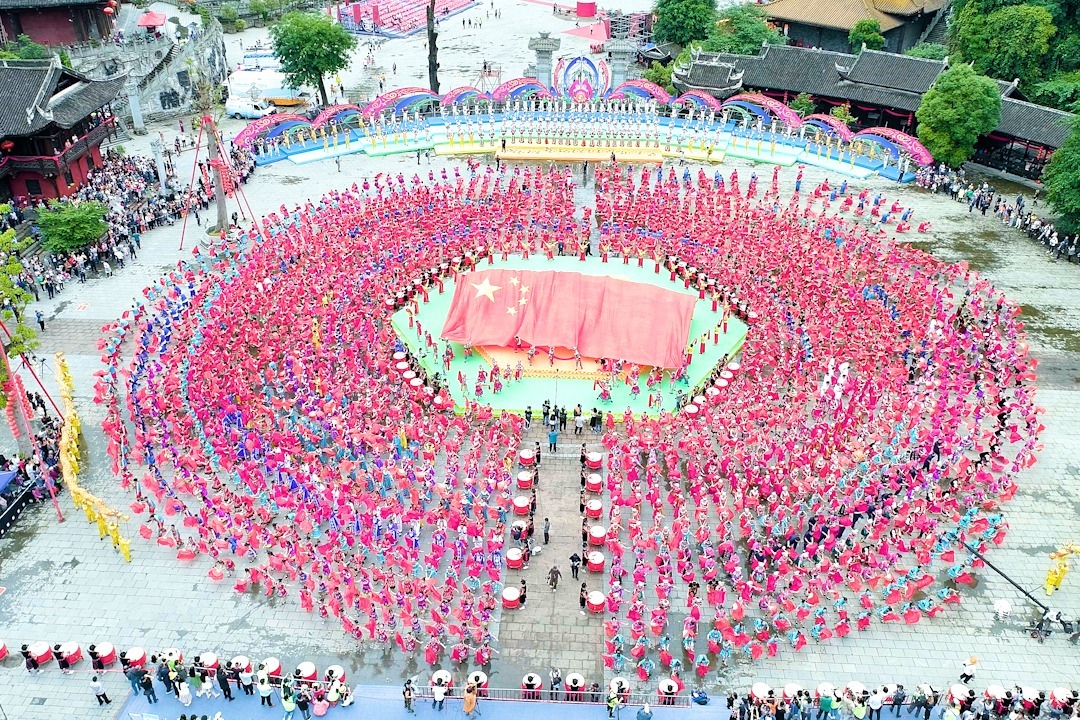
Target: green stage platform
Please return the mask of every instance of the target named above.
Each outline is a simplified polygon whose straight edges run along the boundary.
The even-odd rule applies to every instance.
[[[611,386],[612,401],[602,405],[591,373],[599,376],[595,360],[585,358],[583,371],[576,370],[572,361],[558,363],[556,368],[551,368],[545,349],[537,353],[530,368],[524,349],[516,353],[511,349],[496,350],[491,354],[475,351],[468,358],[459,344],[451,343],[455,356],[449,372],[444,371],[441,352],[446,343],[439,339],[455,290],[454,279],[444,280],[444,292],[440,294],[435,286],[430,289],[428,302],[419,301],[419,313],[412,319],[438,341],[439,354],[425,347],[423,339],[410,324],[408,309],[401,309],[392,316],[393,327],[412,355],[418,359],[430,376],[440,373],[460,412],[464,411],[465,401],[478,401],[494,408],[521,412],[528,406],[538,410],[545,399],[568,410],[578,403],[587,411],[593,408],[621,413],[629,407],[637,415],[658,413],[660,409],[674,410],[679,394],[688,393],[708,375],[724,357],[733,358],[741,348],[747,333],[747,326],[736,318],[729,318],[727,333],[720,333],[718,343],[713,343],[713,329],[721,322],[723,307],[713,312],[710,299],[698,300],[692,318],[689,340],[693,347],[693,357],[685,382],[680,381],[673,387],[667,379],[661,384],[662,406],[648,407],[650,391],[645,382],[648,372],[642,372],[639,395],[634,396],[624,382]],[[666,269],[656,274],[654,261],[646,259],[644,267],[638,267],[635,258],[625,265],[620,257],[606,264],[589,256],[584,262],[575,257],[556,257],[550,260],[540,254],[527,259],[513,257],[506,261],[482,262],[476,269],[494,268],[543,271],[561,271],[603,276],[653,285],[672,291],[690,293],[680,281],[672,282]],[[479,369],[489,370],[491,355],[496,356],[503,368],[509,363],[513,368],[520,358],[526,375],[521,381],[508,380],[498,394],[493,394],[488,387],[479,399],[472,394]],[[457,380],[459,371],[464,374],[469,384],[469,396],[464,395]],[[700,338],[707,335],[704,354],[699,354]]]

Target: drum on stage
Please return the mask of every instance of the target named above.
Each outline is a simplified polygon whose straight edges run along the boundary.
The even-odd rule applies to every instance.
[[[522,490],[528,490],[532,488],[533,484],[533,473],[530,471],[522,471],[517,474],[517,487]]]
[[[509,609],[515,609],[519,607],[520,603],[520,592],[518,588],[514,587],[506,587],[502,593],[502,603],[504,608]]]
[[[246,671],[250,672],[252,668],[252,662],[248,656],[239,655],[234,657],[230,660],[229,664],[232,668],[240,670],[241,672]]]
[[[49,662],[53,657],[50,646],[45,641],[38,641],[29,645],[27,649],[31,656],[39,665],[43,665]]]
[[[730,381],[734,378],[734,374],[730,371],[725,369],[720,372],[720,378]]]
[[[318,679],[318,673],[315,664],[309,661],[304,661],[299,664],[293,674],[294,678],[304,681],[312,682]]]
[[[586,466],[591,469],[596,470],[602,468],[602,454],[598,452],[588,452],[586,455]]]
[[[508,568],[518,570],[523,568],[524,563],[522,550],[518,548],[509,548],[506,553],[506,562]]]
[[[602,479],[600,475],[595,473],[590,473],[586,478],[585,490],[591,493],[598,493],[602,492]]]
[[[696,404],[690,403],[684,409],[687,415],[691,417],[695,417],[699,414],[700,410]]]
[[[587,570],[591,572],[603,572],[606,560],[604,553],[595,550],[587,553]]]
[[[674,704],[674,700],[678,693],[678,685],[672,678],[663,678],[658,684],[658,700],[661,705],[669,705]]]
[[[711,405],[715,405],[719,403],[722,396],[720,390],[714,386],[710,386],[705,391],[706,402]]]
[[[783,697],[789,701],[793,699],[803,690],[802,686],[796,683],[787,683],[783,689]]]
[[[400,351],[393,353],[392,358],[395,363],[407,360],[407,355],[404,351]]]
[[[346,674],[344,668],[340,665],[332,665],[327,668],[324,676],[327,683],[339,682],[344,683],[346,682]]]
[[[485,691],[489,688],[489,679],[487,674],[478,670],[471,673],[467,677],[467,682],[474,684],[477,688],[478,692],[477,694],[482,697],[486,695]]]
[[[407,382],[412,380],[417,377],[415,371],[411,369],[402,372],[402,378]]]
[[[531,503],[529,498],[525,496],[516,496],[513,501],[514,513],[518,515],[529,515]]]
[[[413,377],[408,381],[410,389],[414,392],[420,392],[422,387],[424,386],[423,380],[417,377]]]
[[[395,364],[395,370],[399,373],[403,373],[411,369],[408,363],[404,361],[400,361]]]
[[[587,502],[585,510],[585,514],[587,518],[597,519],[601,517],[603,513],[603,503],[598,499],[592,499]]]
[[[999,685],[988,685],[985,690],[985,697],[992,700],[1002,700],[1006,698],[1006,692],[1005,688]]]
[[[726,369],[733,373],[739,371],[741,368],[741,364],[736,361],[732,361],[727,364]]]
[[[567,699],[572,699],[579,698],[586,688],[585,677],[578,673],[571,673],[564,679]]]
[[[539,700],[541,692],[543,688],[542,678],[536,673],[529,672],[523,677],[521,683],[522,699],[527,700]]]
[[[751,686],[751,696],[758,700],[765,700],[769,698],[770,694],[774,693],[771,687],[767,684],[763,682],[757,682]]]
[[[87,650],[97,655],[98,662],[104,667],[108,667],[115,663],[117,659],[117,649],[110,643],[105,642],[92,645]]]
[[[624,697],[629,694],[631,687],[629,682],[623,677],[618,676],[613,678],[609,684],[609,691]]]
[[[604,526],[597,525],[591,527],[589,531],[589,541],[591,545],[600,546],[605,543],[607,530]]]
[[[530,449],[524,449],[519,452],[519,464],[525,467],[531,467],[535,462],[535,452]]]
[[[856,699],[868,694],[865,686],[861,683],[857,681],[850,681],[845,687],[845,691],[851,698]]]
[[[957,683],[951,686],[949,692],[949,698],[951,703],[959,704],[968,699],[969,693],[973,696],[974,691],[969,688],[965,685]]]
[[[1057,687],[1052,690],[1050,694],[1050,699],[1051,707],[1058,709],[1061,709],[1069,700],[1073,693],[1072,691],[1062,687]]]
[[[815,688],[815,697],[820,699],[821,697],[834,695],[835,687],[833,684],[826,682],[822,682]]]
[[[442,685],[449,689],[453,687],[453,679],[451,674],[446,670],[441,669],[436,671],[432,674],[431,681],[431,685]]]
[[[141,647],[136,646],[125,651],[120,654],[122,662],[126,661],[127,665],[131,667],[143,667],[147,661],[146,651]]]
[[[260,664],[261,669],[270,677],[280,677],[282,670],[280,660],[275,657],[267,657]]]
[[[213,671],[217,669],[219,665],[219,660],[215,653],[211,652],[203,652],[196,656],[194,659],[195,664],[208,670]]]
[[[385,306],[388,310],[392,311],[396,308],[395,302],[393,298],[388,297],[384,301]]]
[[[727,379],[719,378],[715,381],[714,385],[717,389],[721,390],[725,389],[730,385]]]
[[[606,598],[603,592],[593,590],[588,593],[586,605],[589,611],[595,614],[604,613],[606,606]]]

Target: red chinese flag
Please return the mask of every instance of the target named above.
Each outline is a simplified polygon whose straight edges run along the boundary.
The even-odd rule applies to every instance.
[[[648,284],[571,272],[490,269],[461,274],[456,285],[454,297],[441,334],[442,339],[475,346],[513,346],[515,336],[530,345],[576,348],[583,357],[620,359],[644,365],[672,368],[681,366],[684,361],[696,296],[664,289]]]

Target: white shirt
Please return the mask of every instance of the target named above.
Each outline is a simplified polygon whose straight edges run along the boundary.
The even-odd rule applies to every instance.
[[[436,701],[442,701],[445,699],[446,691],[446,687],[442,685],[434,685],[432,689],[433,691],[433,699]]]

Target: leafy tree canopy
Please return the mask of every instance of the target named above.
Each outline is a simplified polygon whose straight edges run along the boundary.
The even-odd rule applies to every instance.
[[[0,59],[20,59],[27,60],[44,59],[50,57],[51,51],[45,46],[32,41],[26,34],[20,34],[14,42],[9,42],[0,47]]]
[[[870,50],[882,50],[885,46],[885,38],[881,33],[880,26],[877,20],[869,19],[863,19],[856,22],[849,32],[849,44],[853,53],[860,53],[863,45]]]
[[[800,93],[788,103],[789,107],[797,112],[802,117],[815,113],[815,105],[811,96],[807,93]]]
[[[328,102],[323,80],[325,75],[335,73],[347,67],[356,44],[356,38],[339,24],[333,23],[328,16],[318,13],[289,12],[269,29],[275,53],[281,62],[281,70],[293,87],[308,85],[318,88],[323,105]]]
[[[1053,79],[1037,84],[1031,92],[1032,100],[1038,103],[1073,112],[1080,112],[1080,70],[1057,75]]]
[[[711,0],[658,0],[655,7],[656,19],[653,29],[655,39],[660,42],[671,42],[686,46],[692,42],[706,39],[715,28],[716,18],[715,2]]]
[[[1057,32],[1051,13],[1044,7],[1028,4],[1013,5],[1002,7],[984,15],[977,2],[969,2],[959,14],[952,37],[953,50],[965,61],[972,63],[976,72],[1005,80],[1019,78],[1024,85],[1036,82],[1042,77],[1050,48],[1050,41]]]
[[[993,130],[1000,122],[1001,98],[996,84],[988,78],[977,74],[966,63],[952,67],[938,76],[930,90],[924,94],[916,114],[918,122],[918,137],[935,159],[952,167],[957,167],[971,156],[978,137]]]
[[[1049,201],[1061,216],[1061,223],[1066,231],[1074,232],[1080,229],[1080,118],[1073,118],[1070,135],[1063,146],[1054,152],[1044,172],[1043,179]]]
[[[44,247],[52,252],[67,252],[80,248],[101,238],[107,229],[104,219],[108,209],[102,204],[97,202],[59,202],[53,201],[46,208],[39,211],[38,223],[42,232]]]
[[[919,58],[935,60],[944,60],[948,54],[948,48],[942,44],[921,42],[903,53],[904,55]]]
[[[730,7],[719,14],[715,27],[703,44],[703,49],[708,52],[719,52],[744,55],[758,55],[762,44],[786,44],[786,38],[775,28],[767,22],[767,15],[762,6],[755,4],[745,4]]]
[[[829,113],[832,117],[836,118],[848,126],[852,125],[857,119],[850,113],[850,103],[844,103],[844,104],[833,107]]]
[[[670,94],[675,94],[676,91],[672,83],[672,78],[673,62],[666,65],[654,61],[649,68],[644,71],[642,75],[643,79],[650,81],[660,86]]]

